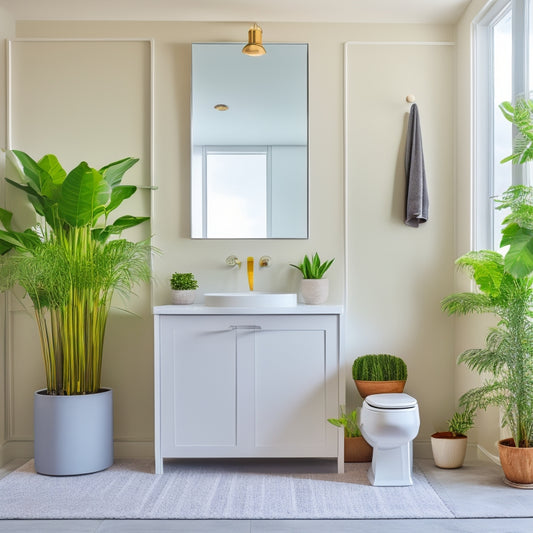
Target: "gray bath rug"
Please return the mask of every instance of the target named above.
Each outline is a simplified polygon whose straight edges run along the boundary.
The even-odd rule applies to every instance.
[[[31,460],[0,481],[0,518],[37,519],[343,519],[382,518],[452,518],[452,514],[419,470],[415,469],[413,487],[372,487],[367,480],[368,463],[346,464],[346,474],[262,473],[232,464],[200,461],[166,462],[164,475],[153,475],[153,460],[117,460],[109,470],[93,474],[69,477],[49,477],[36,474]]]

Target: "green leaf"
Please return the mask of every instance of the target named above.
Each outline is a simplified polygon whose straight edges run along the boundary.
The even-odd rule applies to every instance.
[[[107,182],[112,187],[119,185],[125,172],[140,160],[137,158],[133,158],[129,157],[120,160],[109,164],[101,168],[100,172],[104,177]]]
[[[27,185],[23,185],[8,178],[5,178],[8,183],[13,186],[23,191],[27,194],[29,200],[32,204],[35,210],[39,215],[44,216],[47,209],[45,205],[46,203],[46,199],[32,188]]]
[[[59,162],[56,156],[52,154],[48,154],[39,160],[38,164],[41,169],[47,172],[51,179],[54,184],[58,185],[62,184],[67,175],[66,171],[63,168]]]
[[[126,199],[132,196],[136,191],[138,187],[131,185],[121,185],[113,187],[111,194],[110,201],[105,210],[106,216],[115,209]]]
[[[473,313],[477,313],[492,312],[494,309],[494,305],[490,297],[486,294],[465,292],[466,293],[455,293],[444,298],[441,303],[441,309],[451,315],[457,314],[462,315]]]
[[[515,277],[520,278],[529,276],[533,270],[533,231],[521,228],[515,225],[513,225],[504,232],[503,242],[510,245],[509,249],[506,254],[504,264],[505,270]]]
[[[481,291],[491,296],[497,296],[500,291],[500,285],[504,275],[503,260],[502,255],[494,251],[482,250],[483,251],[470,252],[461,257],[456,261],[457,265],[467,270],[477,284]]]
[[[95,239],[96,239],[100,242],[104,242],[108,239],[111,234],[120,234],[124,230],[138,225],[148,220],[151,217],[136,217],[127,215],[117,219],[113,224],[109,225],[104,228],[100,228],[94,229],[92,233]]]
[[[105,206],[109,200],[111,192],[111,188],[109,184],[97,170],[90,168],[84,161],[68,174],[63,183],[61,199],[59,206],[59,216],[72,226],[76,227],[80,227],[93,222],[105,210]]]
[[[11,222],[13,214],[9,211],[6,210],[2,208],[0,208],[0,221],[6,230],[11,231]]]
[[[25,232],[17,232],[0,230],[0,240],[7,249],[2,253],[10,249],[15,248],[23,250],[30,250],[40,243],[40,239],[36,233],[30,230],[26,230]]]
[[[41,173],[42,171],[37,162],[32,159],[29,155],[24,152],[17,150],[11,150],[22,166],[24,176],[28,178],[30,186],[36,191],[40,193],[41,191]]]

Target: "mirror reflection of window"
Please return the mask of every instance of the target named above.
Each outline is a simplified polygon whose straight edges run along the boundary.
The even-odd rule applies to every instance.
[[[267,169],[267,151],[253,151],[233,149],[211,151],[207,149],[205,154],[206,186],[207,193],[205,198],[207,218],[207,238],[223,238],[230,234],[235,238],[267,238],[267,192],[268,188]]]

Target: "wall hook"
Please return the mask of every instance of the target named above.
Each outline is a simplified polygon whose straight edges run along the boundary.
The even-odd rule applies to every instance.
[[[406,102],[410,103],[414,103],[415,101],[415,96],[412,94],[410,94],[406,96]]]

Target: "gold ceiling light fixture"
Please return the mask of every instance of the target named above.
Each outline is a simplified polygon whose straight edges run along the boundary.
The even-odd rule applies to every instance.
[[[251,56],[260,56],[266,54],[266,50],[264,48],[262,44],[262,30],[260,26],[255,23],[251,27],[248,32],[248,43],[242,48],[242,53]]]
[[[229,108],[229,106],[225,104],[219,103],[221,104],[218,104],[214,105],[214,109],[215,109],[218,111],[227,111]]]

